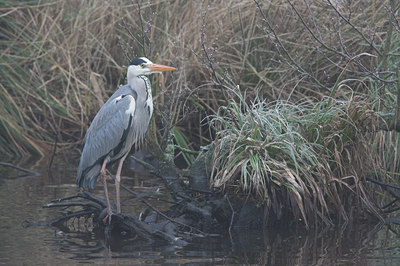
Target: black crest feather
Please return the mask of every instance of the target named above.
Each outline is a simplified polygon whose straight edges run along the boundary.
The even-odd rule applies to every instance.
[[[146,63],[146,61],[145,61],[141,58],[136,58],[132,60],[130,64],[131,65],[139,65],[143,63]]]

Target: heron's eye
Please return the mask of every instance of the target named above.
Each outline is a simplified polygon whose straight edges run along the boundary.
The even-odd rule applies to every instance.
[[[143,63],[139,65],[143,68],[145,67],[145,64]]]

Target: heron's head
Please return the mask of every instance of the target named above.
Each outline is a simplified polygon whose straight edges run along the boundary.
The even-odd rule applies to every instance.
[[[155,73],[159,73],[163,71],[171,71],[176,70],[176,68],[152,63],[150,60],[144,57],[138,57],[140,58],[136,58],[129,64],[127,72],[128,78],[128,80],[130,76],[134,77],[135,76],[147,75]]]

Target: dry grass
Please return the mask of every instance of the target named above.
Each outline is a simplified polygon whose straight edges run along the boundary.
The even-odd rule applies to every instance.
[[[233,87],[250,88],[247,95],[254,96],[257,89],[262,97],[273,100],[290,98],[294,100],[311,96],[320,97],[326,95],[351,57],[366,52],[377,55],[373,47],[381,47],[385,37],[385,24],[387,20],[386,3],[376,1],[367,6],[363,3],[338,6],[345,16],[351,15],[351,21],[360,34],[343,21],[339,26],[338,14],[326,3],[297,3],[292,7],[290,1],[266,1],[258,11],[255,1],[229,1],[221,2],[175,1],[133,1],[59,1],[19,4],[1,9],[2,37],[2,104],[7,107],[2,116],[2,141],[13,145],[3,145],[3,151],[16,154],[37,151],[43,153],[45,147],[53,142],[57,133],[60,145],[76,144],[81,138],[96,111],[118,85],[124,82],[124,66],[129,62],[128,57],[146,55],[154,61],[173,64],[180,70],[166,77],[160,84],[162,92],[155,89],[157,106],[156,121],[160,121],[160,115],[166,110],[173,110],[173,118],[168,124],[175,124],[191,139],[200,144],[210,141],[207,132],[199,127],[198,102],[210,114],[214,114],[220,105],[226,103],[227,92],[212,89],[214,81],[225,82]],[[361,80],[377,67],[377,58],[365,56],[346,66],[346,76]],[[374,40],[370,48],[364,39]],[[192,93],[196,88],[201,88],[197,95]],[[170,91],[165,92],[165,83]],[[319,39],[312,39],[312,33]],[[188,123],[192,130],[186,130]],[[365,84],[359,88],[365,90]]]

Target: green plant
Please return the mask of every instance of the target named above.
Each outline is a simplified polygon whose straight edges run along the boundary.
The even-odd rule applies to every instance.
[[[304,220],[306,225],[320,221],[331,222],[333,217],[341,217],[347,220],[346,206],[355,195],[373,211],[368,197],[362,193],[364,184],[359,182],[362,177],[362,168],[367,167],[366,162],[371,162],[374,157],[366,147],[364,136],[367,132],[362,123],[370,111],[364,101],[352,99],[340,101],[327,98],[316,104],[311,104],[303,101],[295,104],[284,101],[276,101],[268,103],[258,98],[248,104],[240,94],[236,92],[237,100],[220,109],[219,113],[212,120],[212,125],[217,133],[216,137],[212,171],[212,184],[217,187],[225,186],[237,192],[244,191],[253,195],[279,218],[285,210],[290,211],[295,218]],[[351,153],[354,158],[348,158]],[[354,155],[357,150],[360,154]]]

